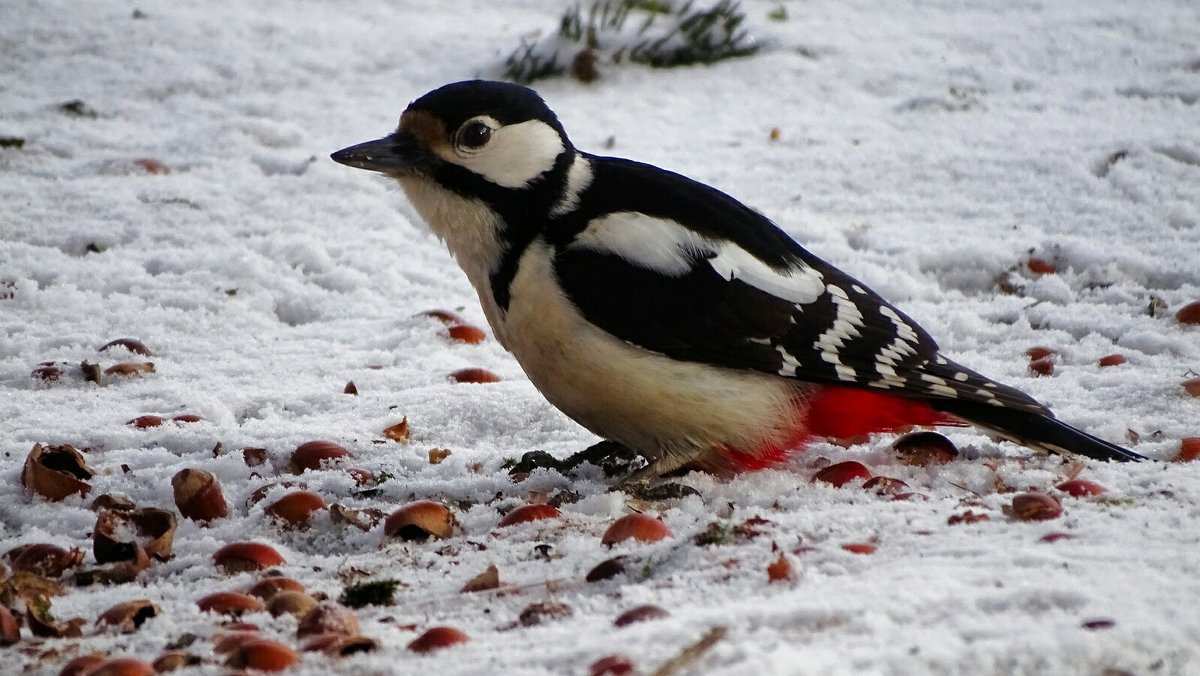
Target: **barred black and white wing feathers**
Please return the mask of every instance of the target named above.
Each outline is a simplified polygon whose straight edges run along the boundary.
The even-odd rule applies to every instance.
[[[593,157],[591,166],[596,177],[577,210],[558,227],[555,270],[565,291],[588,320],[627,342],[677,358],[736,368],[749,368],[805,381],[873,389],[925,400],[958,399],[1048,415],[1047,409],[1015,389],[1003,386],[940,356],[936,342],[913,321],[856,280],[808,252],[761,215],[720,192],[679,175],[629,161]]]
[[[801,381],[872,390],[926,401],[930,407],[985,426],[1022,443],[1056,452],[1069,450],[1104,459],[1135,459],[1141,457],[1055,421],[1049,409],[1018,390],[995,382],[940,355],[935,341],[912,320],[856,280],[805,250],[766,218],[719,191],[676,174],[626,160],[588,157],[593,178],[573,211],[562,216],[543,233],[556,247],[554,268],[564,292],[588,321],[628,343],[678,359],[775,374]]]

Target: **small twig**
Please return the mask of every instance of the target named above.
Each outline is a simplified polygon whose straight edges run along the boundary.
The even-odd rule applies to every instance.
[[[972,494],[979,498],[983,498],[982,494],[967,487],[953,482],[947,482],[952,486],[959,489]]]
[[[718,642],[726,637],[728,629],[723,626],[718,626],[711,629],[697,641],[681,650],[679,654],[669,660],[652,673],[652,676],[673,676],[680,673],[697,661]]]

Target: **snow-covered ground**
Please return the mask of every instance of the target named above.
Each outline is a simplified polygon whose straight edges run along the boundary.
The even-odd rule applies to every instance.
[[[947,432],[964,454],[949,465],[913,468],[894,459],[886,436],[849,449],[819,444],[784,467],[723,480],[696,474],[684,478],[701,496],[635,506],[663,519],[675,535],[654,544],[601,546],[600,534],[630,507],[595,472],[575,480],[542,470],[515,484],[501,464],[535,448],[563,457],[597,440],[548,405],[497,343],[453,344],[422,310],[447,309],[485,325],[468,282],[389,181],[329,162],[330,151],[387,133],[408,101],[445,82],[494,74],[523,34],[556,28],[561,6],[547,2],[95,1],[0,2],[0,136],[25,140],[0,151],[0,549],[41,542],[91,550],[92,497],[117,492],[143,506],[175,509],[170,478],[185,467],[210,471],[222,485],[231,513],[206,528],[181,518],[170,562],[152,564],[132,584],[78,587],[53,600],[54,617],[87,619],[83,638],[24,641],[4,651],[5,672],[54,673],[73,655],[96,651],[152,659],[189,632],[204,673],[222,672],[209,640],[221,620],[194,605],[208,592],[245,589],[262,574],[223,575],[210,562],[216,548],[238,539],[272,543],[286,559],[282,572],[336,599],[347,581],[400,579],[395,605],[355,611],[380,650],[337,659],[305,653],[301,673],[585,673],[597,658],[620,652],[649,674],[718,625],[729,631],[689,667],[692,673],[1182,674],[1200,672],[1200,463],[1089,464],[1080,475],[1109,489],[1102,498],[1064,499],[1064,515],[1047,523],[1010,520],[996,482],[1050,492],[1070,468],[967,429]],[[787,1],[785,22],[767,18],[779,2],[743,3],[762,51],[749,58],[684,69],[606,68],[591,86],[559,77],[538,84],[579,147],[646,160],[719,186],[772,217],[803,244],[871,285],[927,327],[953,358],[1038,396],[1069,421],[1102,436],[1167,461],[1200,427],[1200,403],[1179,385],[1200,367],[1200,328],[1180,325],[1172,313],[1200,296],[1200,3],[1178,2],[889,2]],[[260,486],[285,479],[291,449],[314,438],[343,443],[356,466],[391,476],[367,495],[341,467],[295,476],[332,503],[389,510],[417,497],[447,502],[460,526],[446,542],[406,543],[319,517],[307,532],[284,531],[267,516],[245,500]],[[54,503],[27,494],[19,476],[34,442],[89,447],[92,493]],[[821,460],[862,460],[877,474],[899,477],[930,499],[895,502],[853,485],[840,489],[809,481]],[[583,494],[556,519],[497,529],[502,510],[563,489]],[[112,604],[144,597],[163,610],[132,634],[96,633],[94,619]],[[409,640],[435,624],[460,628],[471,641],[423,657],[405,650]],[[80,362],[153,361],[155,373],[87,383],[76,370]],[[755,516],[759,535],[701,547],[692,538],[714,522],[736,526]],[[535,626],[509,627],[532,602],[564,603],[573,613]],[[633,557],[627,575],[589,584],[582,578],[596,563],[620,553]],[[247,614],[266,636],[297,646],[295,619]],[[1061,351],[1054,376],[1033,378],[1024,351],[1037,344]],[[461,586],[492,563],[512,590],[462,594]],[[612,622],[621,611],[651,602],[670,616],[618,629]],[[203,421],[138,430],[126,422],[142,414],[190,414]],[[492,385],[450,384],[448,372],[482,366],[504,378]],[[154,356],[96,348],[120,336],[140,338]],[[767,566],[784,554],[797,573],[795,582],[768,582]],[[57,383],[29,375],[44,360],[69,364]],[[410,442],[386,440],[383,429],[407,417]],[[268,448],[268,464],[248,468],[241,447]],[[1026,264],[1031,255],[1053,261],[1058,273],[1034,276]],[[967,508],[991,519],[949,526]],[[845,543],[875,543],[870,556],[842,550]],[[1127,364],[1101,369],[1097,359],[1123,353]],[[440,465],[428,462],[433,447],[452,451]],[[77,99],[94,117],[60,109]],[[1051,531],[1075,536],[1043,543]]]

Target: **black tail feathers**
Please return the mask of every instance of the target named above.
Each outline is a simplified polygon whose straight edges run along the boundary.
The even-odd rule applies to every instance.
[[[936,408],[993,431],[1008,439],[1034,449],[1057,454],[1076,454],[1097,460],[1121,462],[1148,460],[1144,456],[1081,431],[1051,416],[1034,412],[963,401],[944,400],[936,402]]]

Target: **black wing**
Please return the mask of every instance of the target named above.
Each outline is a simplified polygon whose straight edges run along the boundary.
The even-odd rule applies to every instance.
[[[972,402],[1050,416],[1047,409],[1028,396],[940,357],[936,342],[919,326],[864,285],[808,252],[763,216],[721,192],[681,176],[646,165],[609,158],[591,158],[595,178],[576,211],[559,226],[555,270],[566,293],[588,320],[623,340],[673,358],[782,375],[806,381],[874,389],[951,405]],[[778,273],[819,277],[824,291],[806,303],[784,299],[755,285],[754,278],[724,277],[711,264],[720,253],[716,248],[681,251],[688,259],[685,273],[669,276],[601,248],[578,247],[574,237],[597,219],[620,211],[673,221],[711,241],[738,247]],[[637,219],[626,219],[629,227],[639,227]]]

